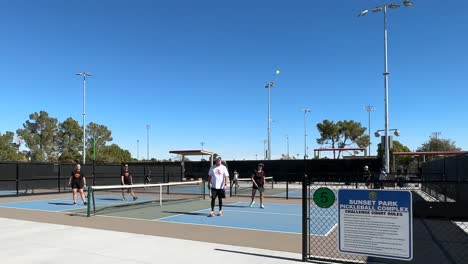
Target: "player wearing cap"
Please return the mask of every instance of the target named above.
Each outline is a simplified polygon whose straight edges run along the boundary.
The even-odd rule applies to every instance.
[[[253,171],[251,178],[253,183],[250,207],[254,206],[255,200],[254,202],[255,195],[257,190],[259,190],[260,196],[260,208],[264,209],[264,193],[263,195],[264,190],[265,180],[266,174],[264,170],[263,171],[264,165],[263,163],[259,163],[257,169]]]
[[[214,216],[214,212],[215,202],[216,198],[218,198],[218,202],[219,208],[218,216],[223,216],[222,207],[222,199],[226,197],[225,192],[227,185],[229,181],[229,173],[226,167],[222,163],[222,159],[219,155],[215,160],[215,164],[210,168],[209,173],[208,187],[211,188],[211,211],[209,215],[210,217]]]

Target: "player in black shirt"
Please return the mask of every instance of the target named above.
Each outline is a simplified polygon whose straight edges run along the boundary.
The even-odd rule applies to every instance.
[[[71,186],[73,193],[73,205],[77,205],[77,191],[79,191],[82,200],[84,205],[88,204],[87,203],[85,198],[84,191],[83,189],[86,184],[85,174],[81,171],[81,167],[78,163],[75,168],[76,169],[71,172],[71,175],[69,179],[68,185]]]
[[[133,185],[133,181],[132,176],[128,169],[128,164],[124,164],[124,168],[121,177],[121,185]],[[134,193],[132,189],[133,188],[127,188],[127,190],[131,195],[133,198],[133,200],[136,200],[137,198]],[[125,200],[125,189],[122,189],[122,199]]]

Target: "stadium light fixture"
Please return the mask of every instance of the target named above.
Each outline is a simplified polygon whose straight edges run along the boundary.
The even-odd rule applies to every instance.
[[[394,9],[400,7],[401,3],[406,7],[410,7],[415,4],[411,1],[406,1],[406,0],[400,3],[393,3],[381,5],[376,7],[371,10],[374,12],[378,12],[383,11],[384,25],[384,74],[383,72],[384,78],[385,110],[385,143],[386,141],[385,147],[384,164],[385,170],[388,174],[390,171],[390,166],[389,133],[389,118],[388,107],[389,103],[388,96],[388,78],[389,74],[388,69],[387,38],[387,8]],[[368,13],[367,9],[363,11],[357,16],[359,17],[363,16]]]

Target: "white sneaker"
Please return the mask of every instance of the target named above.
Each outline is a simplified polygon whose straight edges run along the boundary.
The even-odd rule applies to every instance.
[[[261,203],[260,208],[264,209],[264,205],[262,204]]]
[[[253,201],[251,202],[249,207],[252,207],[255,203],[255,201]]]

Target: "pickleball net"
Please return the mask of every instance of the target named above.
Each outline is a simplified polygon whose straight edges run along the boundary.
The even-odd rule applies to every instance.
[[[87,216],[96,215],[100,215],[116,211],[129,210],[140,208],[149,208],[157,206],[164,206],[165,204],[182,203],[205,198],[207,192],[206,185],[201,179],[197,181],[175,182],[155,184],[140,184],[128,185],[88,186],[88,193]],[[131,195],[131,191],[133,191],[135,198]]]

